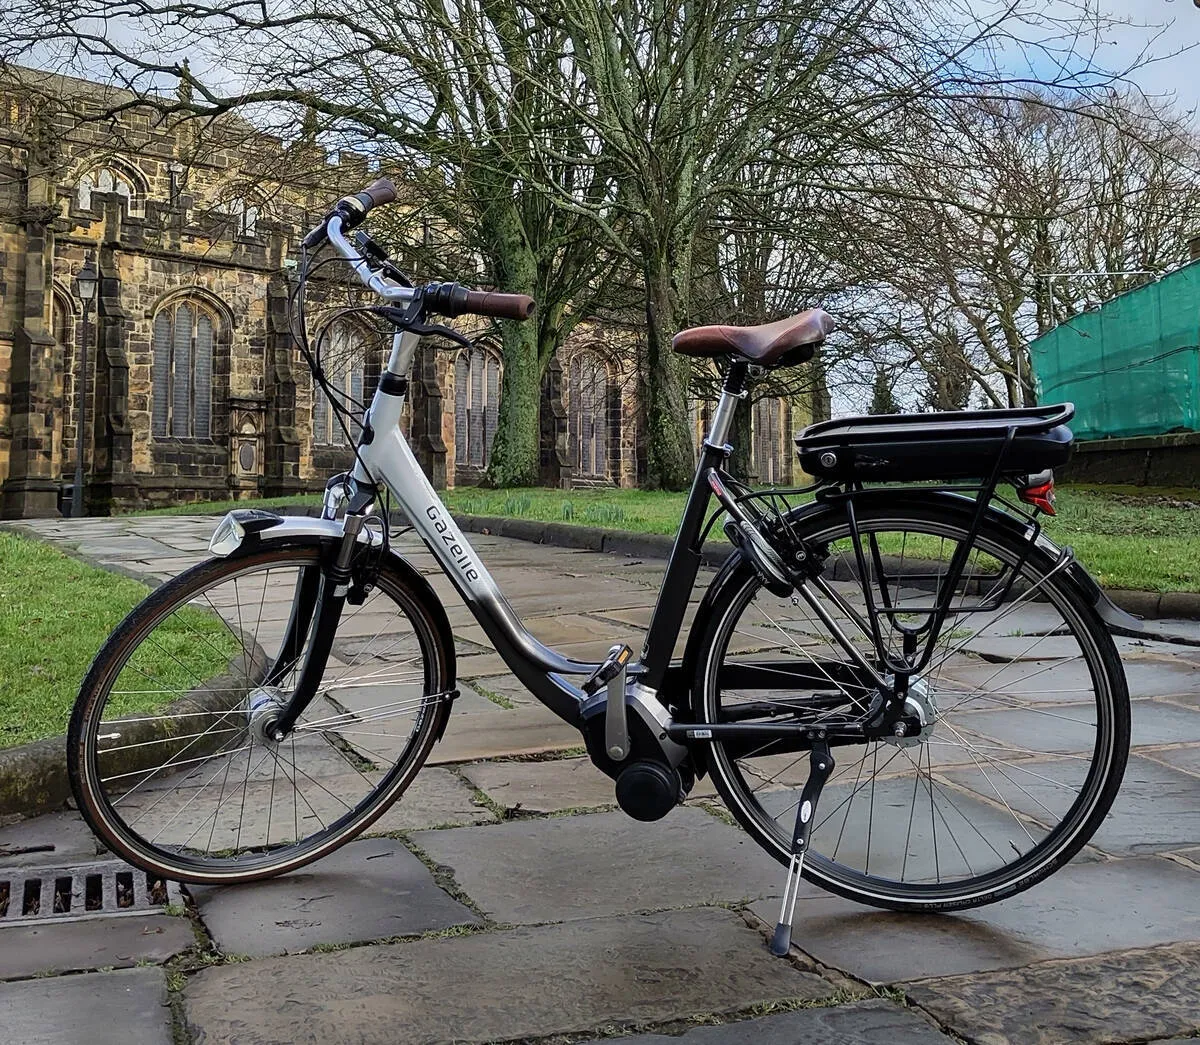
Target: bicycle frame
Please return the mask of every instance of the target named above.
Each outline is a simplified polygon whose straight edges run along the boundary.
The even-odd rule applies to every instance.
[[[381,381],[365,418],[373,437],[361,446],[352,477],[359,483],[381,482],[389,489],[513,674],[541,701],[563,719],[579,727],[588,695],[569,680],[573,676],[590,676],[600,664],[571,659],[542,644],[524,625],[422,471],[398,423],[407,391],[406,374],[420,337],[409,332],[395,335],[387,376]],[[740,391],[724,389],[702,452],[676,541],[666,567],[658,598],[640,657],[629,666],[627,674],[645,700],[656,697],[663,684],[701,561],[701,537],[712,491],[704,475],[725,459],[725,444]]]

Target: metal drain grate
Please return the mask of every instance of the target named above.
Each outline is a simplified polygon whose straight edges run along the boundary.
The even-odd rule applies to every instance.
[[[155,914],[169,904],[183,904],[183,898],[178,884],[166,881],[119,861],[109,861],[59,868],[52,867],[0,869],[0,926],[37,921],[66,921],[88,918]]]

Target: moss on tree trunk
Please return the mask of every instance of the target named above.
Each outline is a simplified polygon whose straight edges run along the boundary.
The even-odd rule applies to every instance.
[[[518,322],[505,320],[500,322],[502,336],[503,366],[497,425],[487,465],[486,482],[490,486],[507,487],[536,485],[539,479],[539,442],[540,376],[538,326],[534,321]],[[489,261],[498,287],[505,292],[535,295],[537,286],[537,263],[510,188],[494,186],[489,199],[484,186],[487,203],[482,209],[485,239],[491,246]]]
[[[674,352],[670,343],[679,326],[678,290],[673,269],[687,268],[673,265],[665,258],[655,258],[647,267],[647,334],[646,413],[647,419],[646,486],[651,489],[684,490],[690,485],[694,470],[693,446],[688,421],[687,396],[690,367],[688,359]]]

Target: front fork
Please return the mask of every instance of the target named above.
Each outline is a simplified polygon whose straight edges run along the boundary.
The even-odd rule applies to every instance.
[[[280,653],[267,676],[267,685],[275,685],[293,669],[307,640],[308,647],[297,683],[281,712],[266,729],[275,742],[282,741],[314,698],[323,678],[352,579],[352,562],[358,537],[373,506],[376,493],[375,486],[359,482],[343,474],[335,477],[327,484],[323,512],[323,517],[332,518],[340,502],[348,500],[343,520],[343,539],[332,560],[305,568],[299,579],[288,629]]]

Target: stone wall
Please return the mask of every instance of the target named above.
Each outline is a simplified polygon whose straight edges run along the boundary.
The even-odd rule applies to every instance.
[[[315,441],[313,379],[293,340],[287,305],[297,243],[331,199],[373,177],[362,158],[344,155],[331,163],[320,148],[302,141],[288,147],[233,118],[211,124],[171,123],[145,108],[129,107],[117,121],[95,119],[103,107],[133,97],[70,78],[28,73],[28,90],[0,95],[0,511],[6,518],[55,514],[73,481],[79,437],[80,355],[86,353],[86,424],[82,438],[85,497],[89,512],[316,490],[352,461],[350,449]],[[634,337],[581,323],[545,374],[542,401],[541,481],[549,485],[636,485],[643,453]],[[207,435],[154,434],[155,328],[160,317],[175,316],[182,303],[212,326],[212,351]],[[420,463],[436,486],[480,481],[482,468],[456,465],[456,416],[462,402],[455,376],[459,347],[424,344],[413,367],[411,396],[402,421]],[[585,354],[604,371],[595,421],[606,445],[602,473],[580,466],[580,403],[572,401],[568,372]],[[85,320],[73,280],[89,258],[100,271],[100,291]],[[313,311],[342,303],[335,291],[314,285]],[[490,330],[482,324],[467,334],[486,339]]]
[[[1164,486],[1196,488],[1200,485],[1200,434],[1192,432],[1122,439],[1092,440],[1076,443],[1072,459],[1067,466],[1055,470],[1058,481],[1098,484]]]

